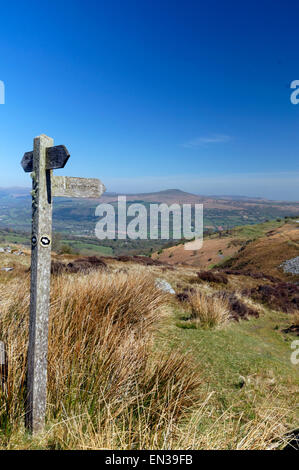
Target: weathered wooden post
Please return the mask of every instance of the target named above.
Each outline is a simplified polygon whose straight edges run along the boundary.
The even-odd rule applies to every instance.
[[[6,347],[5,343],[2,341],[0,341],[0,386],[2,393],[6,393],[7,391],[7,383],[8,363],[7,356]]]
[[[42,431],[44,426],[46,407],[47,381],[48,326],[50,289],[51,255],[52,221],[52,196],[71,197],[81,197],[98,198],[105,190],[104,185],[97,179],[59,177],[53,176],[53,170],[64,167],[70,156],[65,146],[53,146],[53,139],[42,135],[34,139],[34,151],[25,153],[21,163],[25,172],[32,172],[32,236],[31,243],[32,247],[31,262],[31,287],[29,335],[27,381],[27,405],[25,422],[27,429],[34,433]]]
[[[31,291],[29,337],[27,385],[27,400],[26,426],[31,430],[36,432],[43,429],[46,404],[47,364],[49,303],[50,287],[51,245],[52,219],[51,169],[46,170],[46,149],[53,146],[53,140],[45,136],[41,136],[34,139],[32,183],[32,242],[31,265]]]

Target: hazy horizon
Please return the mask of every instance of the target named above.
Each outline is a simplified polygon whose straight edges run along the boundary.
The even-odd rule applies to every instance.
[[[237,193],[216,193],[218,192],[210,193],[204,193],[196,191],[190,191],[179,188],[173,188],[169,187],[169,188],[158,189],[145,191],[132,190],[128,191],[124,191],[111,189],[107,188],[106,192],[103,194],[110,195],[122,195],[149,194],[154,193],[158,193],[168,191],[179,191],[193,195],[198,196],[215,198],[220,197],[242,198],[257,199],[266,199],[272,201],[295,202],[299,202],[299,199],[280,199],[270,198],[258,195],[252,195]],[[28,196],[30,195],[31,187],[29,186],[20,186],[16,185],[10,186],[6,186],[2,185],[4,186],[0,186],[0,190],[24,190],[28,191]]]

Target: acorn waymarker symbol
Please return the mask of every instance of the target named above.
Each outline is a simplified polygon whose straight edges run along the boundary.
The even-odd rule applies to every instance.
[[[44,246],[49,246],[51,243],[51,241],[49,237],[45,236],[44,236],[42,237],[41,238],[41,245]]]

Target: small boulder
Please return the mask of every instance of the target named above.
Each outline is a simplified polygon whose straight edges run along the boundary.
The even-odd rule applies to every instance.
[[[176,293],[174,289],[172,287],[167,281],[163,279],[157,278],[155,284],[157,288],[165,292],[170,294],[174,294]]]

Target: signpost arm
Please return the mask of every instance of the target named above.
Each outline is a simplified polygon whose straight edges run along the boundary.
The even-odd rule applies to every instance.
[[[32,247],[31,270],[31,291],[28,360],[26,426],[31,432],[36,433],[43,430],[45,417],[47,385],[47,368],[48,334],[51,252],[52,214],[52,203],[51,184],[52,170],[46,170],[46,149],[53,146],[53,139],[42,135],[34,139],[33,164],[32,178],[33,182],[32,201]]]

